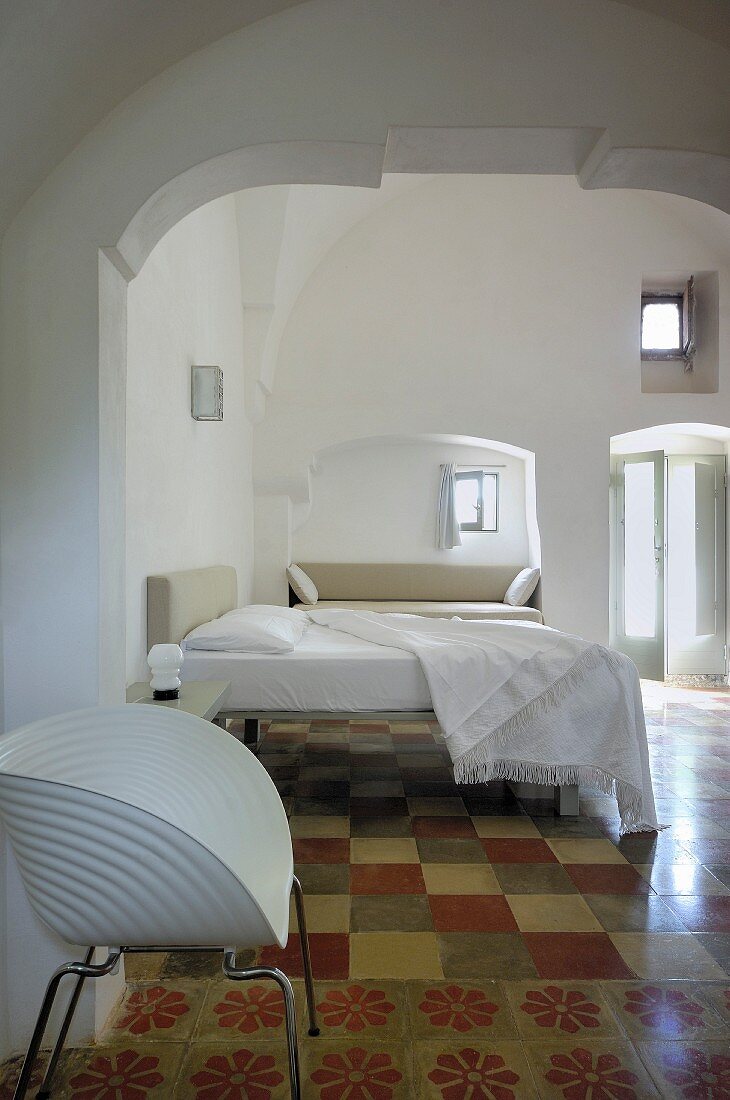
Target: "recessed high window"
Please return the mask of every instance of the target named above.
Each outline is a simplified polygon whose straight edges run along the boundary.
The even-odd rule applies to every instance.
[[[681,292],[664,293],[660,292],[653,293],[643,292],[641,302],[641,350],[642,360],[684,360],[687,369],[691,369],[695,348],[695,316],[694,281],[691,277]]]
[[[499,473],[470,469],[457,471],[455,477],[455,500],[457,517],[461,531],[487,531],[496,532],[498,528]]]

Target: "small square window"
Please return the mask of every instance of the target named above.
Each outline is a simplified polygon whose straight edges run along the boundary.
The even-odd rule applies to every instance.
[[[683,360],[690,370],[695,350],[695,314],[694,281],[691,277],[682,293],[643,293],[641,300],[641,357],[645,360]]]
[[[460,531],[489,531],[496,532],[498,528],[498,474],[479,470],[463,470],[455,473],[455,502]]]
[[[676,298],[644,299],[642,310],[642,351],[681,352],[681,313],[682,301],[680,296]]]

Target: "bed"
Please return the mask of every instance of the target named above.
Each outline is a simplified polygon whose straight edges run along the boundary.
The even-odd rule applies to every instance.
[[[420,619],[417,628],[393,615],[330,610],[309,613],[312,623],[293,652],[280,654],[186,651],[182,675],[185,680],[228,680],[232,686],[221,722],[243,718],[246,744],[258,742],[259,720],[333,719],[436,720],[436,710],[452,757],[457,782],[482,782],[497,776],[518,783],[524,796],[544,796],[546,784],[554,789],[556,809],[562,814],[578,813],[578,782],[616,794],[624,832],[656,828],[638,676],[632,662],[602,646],[534,624],[486,623]],[[238,607],[237,577],[233,567],[218,566],[148,577],[148,643],[183,642],[189,631]],[[455,699],[464,712],[458,722],[451,722],[448,701]],[[478,705],[465,710],[467,695],[479,695]],[[472,664],[464,669],[466,652]]]

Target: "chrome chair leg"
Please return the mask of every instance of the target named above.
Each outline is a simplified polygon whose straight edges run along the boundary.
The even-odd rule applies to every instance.
[[[296,1023],[296,1013],[293,989],[288,978],[282,971],[275,967],[257,966],[242,968],[237,968],[235,952],[225,951],[223,963],[223,973],[231,980],[271,979],[278,984],[284,997],[290,1084],[292,1100],[301,1100],[301,1090]]]
[[[44,1100],[51,1095],[51,1087],[56,1068],[86,979],[85,975],[81,974],[77,978],[75,987],[71,997],[43,1079],[41,1087],[38,1093],[38,1100]],[[88,950],[83,962],[85,966],[91,964],[95,949],[92,945]]]
[[[294,894],[303,963],[305,987],[309,1019],[309,1027],[308,1034],[313,1037],[320,1035],[316,1011],[312,967],[309,942],[307,931],[303,891],[299,879],[294,875],[292,888]]]
[[[13,1100],[25,1100],[28,1091],[33,1070],[60,983],[65,976],[73,974],[79,979],[66,1012],[64,1019],[39,1096],[48,1095],[44,1090],[50,1083],[50,1079],[55,1068],[78,1001],[83,983],[86,978],[102,977],[112,972],[117,964],[121,955],[119,951],[111,952],[103,963],[94,965],[90,962],[94,949],[90,948],[83,962],[72,962],[57,969],[49,981],[31,1039],[13,1095]]]

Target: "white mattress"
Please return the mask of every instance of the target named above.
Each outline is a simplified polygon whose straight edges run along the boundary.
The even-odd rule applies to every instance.
[[[398,649],[378,645],[312,623],[293,652],[284,654],[231,653],[187,650],[180,677],[184,680],[230,680],[232,689],[225,705],[226,710],[311,712],[316,711],[354,712],[359,711],[423,711],[432,709],[430,694],[418,658]]]

